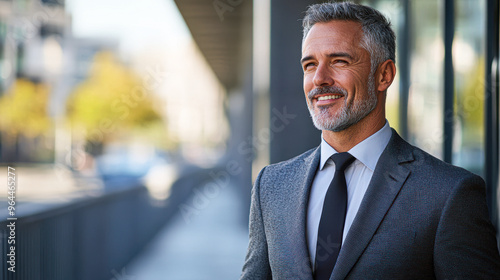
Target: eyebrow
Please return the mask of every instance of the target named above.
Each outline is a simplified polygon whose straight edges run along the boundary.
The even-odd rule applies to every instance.
[[[345,57],[351,59],[353,59],[352,55],[348,54],[350,53],[342,52],[338,52],[334,53],[331,53],[326,56],[330,58],[339,57]],[[305,62],[306,61],[314,59],[314,57],[310,55],[309,56],[303,57],[301,60],[301,64]]]

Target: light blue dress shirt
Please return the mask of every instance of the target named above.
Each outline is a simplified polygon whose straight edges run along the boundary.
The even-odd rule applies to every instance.
[[[342,242],[344,241],[359,208],[367,189],[380,156],[386,147],[392,135],[392,131],[387,120],[384,127],[348,151],[348,152],[357,159],[345,170],[348,198],[346,216]],[[318,230],[322,212],[324,200],[329,186],[335,172],[335,163],[329,157],[337,152],[322,138],[321,146],[320,165],[314,179],[312,184],[308,206],[307,217],[307,237],[308,247],[312,264],[315,263]]]

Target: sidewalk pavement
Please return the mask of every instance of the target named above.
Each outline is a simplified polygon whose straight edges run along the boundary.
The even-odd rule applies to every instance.
[[[187,206],[195,206],[199,211],[188,220],[180,213],[173,218],[170,222],[143,251],[140,255],[121,271],[113,271],[114,276],[113,280],[154,280],[158,279],[181,280],[230,280],[239,279],[248,243],[248,233],[247,226],[241,221],[243,216],[241,200],[235,190],[230,186],[221,189],[219,193],[204,201],[203,205],[199,204],[195,205],[194,199],[188,199]]]

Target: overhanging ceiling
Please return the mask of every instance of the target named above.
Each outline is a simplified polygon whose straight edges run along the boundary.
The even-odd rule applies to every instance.
[[[228,89],[237,85],[239,72],[242,61],[242,43],[244,24],[248,21],[251,16],[251,9],[252,5],[251,0],[174,0],[190,31],[197,45],[218,78],[223,85]]]

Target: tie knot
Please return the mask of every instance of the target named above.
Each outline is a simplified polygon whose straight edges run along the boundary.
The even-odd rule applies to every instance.
[[[344,171],[355,159],[352,155],[347,152],[341,152],[343,153],[338,153],[331,156],[331,158],[335,163],[336,170],[340,171]]]

